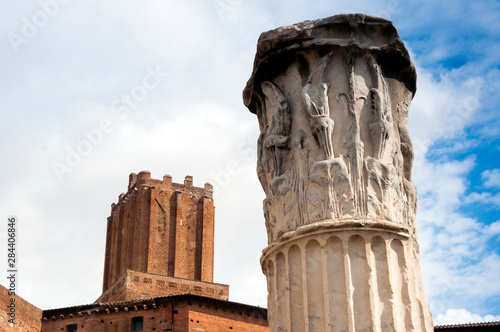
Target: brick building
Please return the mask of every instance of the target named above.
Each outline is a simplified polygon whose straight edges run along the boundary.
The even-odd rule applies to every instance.
[[[186,176],[183,184],[174,183],[168,174],[161,180],[152,179],[149,171],[130,174],[127,192],[120,195],[116,204],[112,204],[107,223],[106,245],[102,294],[94,303],[90,304],[42,311],[16,295],[16,325],[8,324],[8,308],[2,304],[8,304],[11,299],[6,288],[0,286],[0,331],[64,331],[68,332],[81,331],[250,331],[263,332],[268,331],[267,309],[228,301],[230,286],[213,282],[214,246],[214,216],[213,187],[208,183],[202,188],[194,187],[192,176]]]
[[[267,315],[267,309],[191,294],[184,294],[148,299],[106,303],[98,303],[59,309],[47,310],[43,311],[42,331],[114,331],[118,332],[129,331],[203,331],[210,332],[229,331],[268,332]]]
[[[268,331],[267,314],[266,309],[229,301],[229,285],[213,283],[214,243],[214,216],[213,187],[208,183],[202,188],[194,187],[192,176],[186,176],[183,184],[174,183],[168,174],[161,180],[152,179],[149,171],[130,174],[127,192],[120,195],[117,203],[111,205],[111,214],[108,218],[102,295],[92,304],[43,311],[41,326],[42,332],[61,331],[200,331]]]

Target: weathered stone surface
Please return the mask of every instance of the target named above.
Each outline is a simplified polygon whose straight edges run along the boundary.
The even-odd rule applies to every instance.
[[[416,198],[415,189],[410,179],[413,152],[408,133],[408,107],[415,90],[415,70],[401,41],[390,21],[369,16],[358,15],[340,15],[321,20],[309,21],[263,33],[259,40],[254,72],[244,92],[245,103],[253,113],[257,113],[260,125],[258,174],[267,197],[264,206],[270,244],[285,233],[303,225],[324,220],[345,218],[382,220],[404,225],[410,232],[414,231]]]
[[[415,219],[416,207],[416,190],[411,181],[413,150],[408,131],[408,110],[416,88],[416,73],[407,51],[390,20],[360,14],[348,14],[304,22],[263,33],[259,39],[252,75],[243,93],[244,103],[258,118],[261,133],[258,140],[258,177],[266,194],[264,209],[269,246],[264,252],[261,262],[269,284],[270,327],[272,331],[288,331],[307,324],[309,331],[342,330],[358,331],[371,330],[432,330],[432,320],[426,304],[419,269]],[[341,256],[345,263],[342,278],[329,279],[328,260],[336,253],[326,248],[333,236],[332,232],[342,234]],[[339,322],[329,314],[330,290],[339,288],[344,282],[346,295],[341,297],[347,313]],[[396,246],[394,255],[390,254],[392,245]],[[384,308],[391,306],[390,315]],[[323,241],[313,240],[326,236]],[[376,234],[365,235],[368,230]]]
[[[406,233],[393,230],[384,231],[378,227],[355,226],[351,224],[338,227],[312,227],[320,224],[314,224],[282,237],[280,242],[267,248],[264,252],[261,262],[263,270],[267,277],[269,297],[268,307],[270,331],[307,331],[306,325],[309,331],[432,331],[432,319],[428,310],[419,269],[418,244],[414,238],[409,238]]]

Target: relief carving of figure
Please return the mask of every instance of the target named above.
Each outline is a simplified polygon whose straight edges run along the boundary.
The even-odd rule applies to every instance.
[[[305,107],[305,113],[311,127],[311,130],[320,147],[326,160],[335,158],[332,144],[332,138],[334,127],[334,122],[330,117],[330,112],[327,93],[328,93],[329,84],[325,83],[320,84],[316,92],[313,87],[310,81],[304,87],[302,91],[303,102]]]
[[[294,172],[294,190],[296,197],[298,212],[300,220],[298,224],[302,225],[310,223],[309,222],[307,210],[307,203],[306,196],[309,173],[308,170],[309,154],[309,150],[306,145],[306,135],[303,130],[299,130],[294,134],[292,142],[292,149]]]
[[[313,164],[309,180],[310,183],[307,198],[310,217],[313,220],[318,220],[342,217],[351,216],[354,214],[354,205],[352,187],[347,166],[343,156],[330,160],[318,161]]]
[[[287,149],[288,141],[288,136],[290,135],[291,125],[290,108],[287,100],[280,88],[275,84],[266,80],[261,86],[263,92],[270,104],[270,108],[265,110],[268,115],[268,120],[266,134],[263,144],[266,149],[268,149],[271,155],[273,166],[271,173],[273,178],[282,174],[283,160],[286,154],[282,149]]]
[[[358,216],[362,216],[366,215],[366,195],[365,188],[362,184],[364,183],[363,163],[363,159],[365,147],[361,135],[361,126],[360,128],[362,110],[364,103],[360,105],[359,101],[366,99],[359,87],[359,79],[356,73],[356,63],[359,56],[358,50],[349,48],[343,51],[343,57],[345,61],[345,72],[347,79],[346,89],[337,93],[337,101],[340,101],[341,96],[345,96],[347,114],[351,117],[346,124],[348,135],[344,141],[345,146],[347,150],[346,155],[348,159],[350,177],[353,190],[355,211]]]
[[[377,159],[370,157],[368,157],[365,161],[367,176],[367,215],[371,217],[383,217],[389,220],[398,220],[396,214],[400,209],[402,202],[400,195],[400,181],[395,167],[391,164],[384,163]]]
[[[389,94],[379,66],[373,56],[369,56],[367,61],[369,70],[370,70],[374,87],[370,89],[370,98],[374,120],[374,122],[369,125],[370,134],[372,139],[374,150],[374,158],[381,160],[383,158],[387,142],[392,132],[392,117],[388,99]]]
[[[258,143],[259,155],[257,170],[261,182],[268,197],[264,200],[264,213],[266,216],[266,225],[270,239],[275,239],[281,235],[283,231],[275,231],[286,228],[285,224],[286,218],[276,216],[284,216],[289,215],[295,204],[289,197],[292,193],[292,176],[291,171],[284,172],[284,158],[288,155],[289,143],[289,137],[291,129],[291,117],[289,104],[281,89],[275,84],[269,81],[265,81],[260,85],[265,98],[262,103],[266,120],[263,126],[265,128],[259,137]]]

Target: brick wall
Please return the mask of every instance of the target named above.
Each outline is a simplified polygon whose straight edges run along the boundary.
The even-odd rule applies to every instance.
[[[33,305],[16,295],[13,297],[9,296],[8,290],[0,284],[0,331],[13,331],[11,332],[31,331],[35,332],[40,331],[41,327],[42,310]],[[10,316],[8,315],[11,311],[7,307],[11,302],[11,298],[15,298],[15,320],[13,325],[9,323]]]
[[[98,304],[49,310],[43,311],[42,332],[64,331],[68,325],[76,324],[79,331],[90,331],[119,332],[132,330],[132,318],[141,316],[144,324],[143,331],[170,331],[185,332],[192,331],[203,332],[237,331],[268,332],[267,311],[261,308],[231,302],[192,295],[181,295],[153,299],[105,304]]]
[[[205,303],[201,301],[193,301],[189,307],[188,328],[184,331],[193,331],[216,332],[226,331],[249,332],[265,332],[269,331],[267,316],[260,308],[241,307],[235,306],[228,307],[217,303]]]
[[[127,272],[123,275],[104,293],[97,299],[95,303],[101,303],[132,300],[184,294],[194,294],[222,300],[228,300],[229,296],[229,285],[210,283],[199,281],[169,277],[135,271],[127,270]]]

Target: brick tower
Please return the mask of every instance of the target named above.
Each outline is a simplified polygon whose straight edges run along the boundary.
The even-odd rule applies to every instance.
[[[213,284],[214,238],[214,218],[213,187],[207,182],[203,188],[193,187],[193,178],[187,175],[183,184],[172,183],[172,177],[166,174],[162,180],[151,179],[151,172],[143,171],[138,174],[130,174],[127,194],[120,194],[117,204],[112,204],[111,216],[108,217],[103,285],[103,293],[96,302],[124,301],[175,294],[192,293],[220,299],[228,299],[228,285]]]

